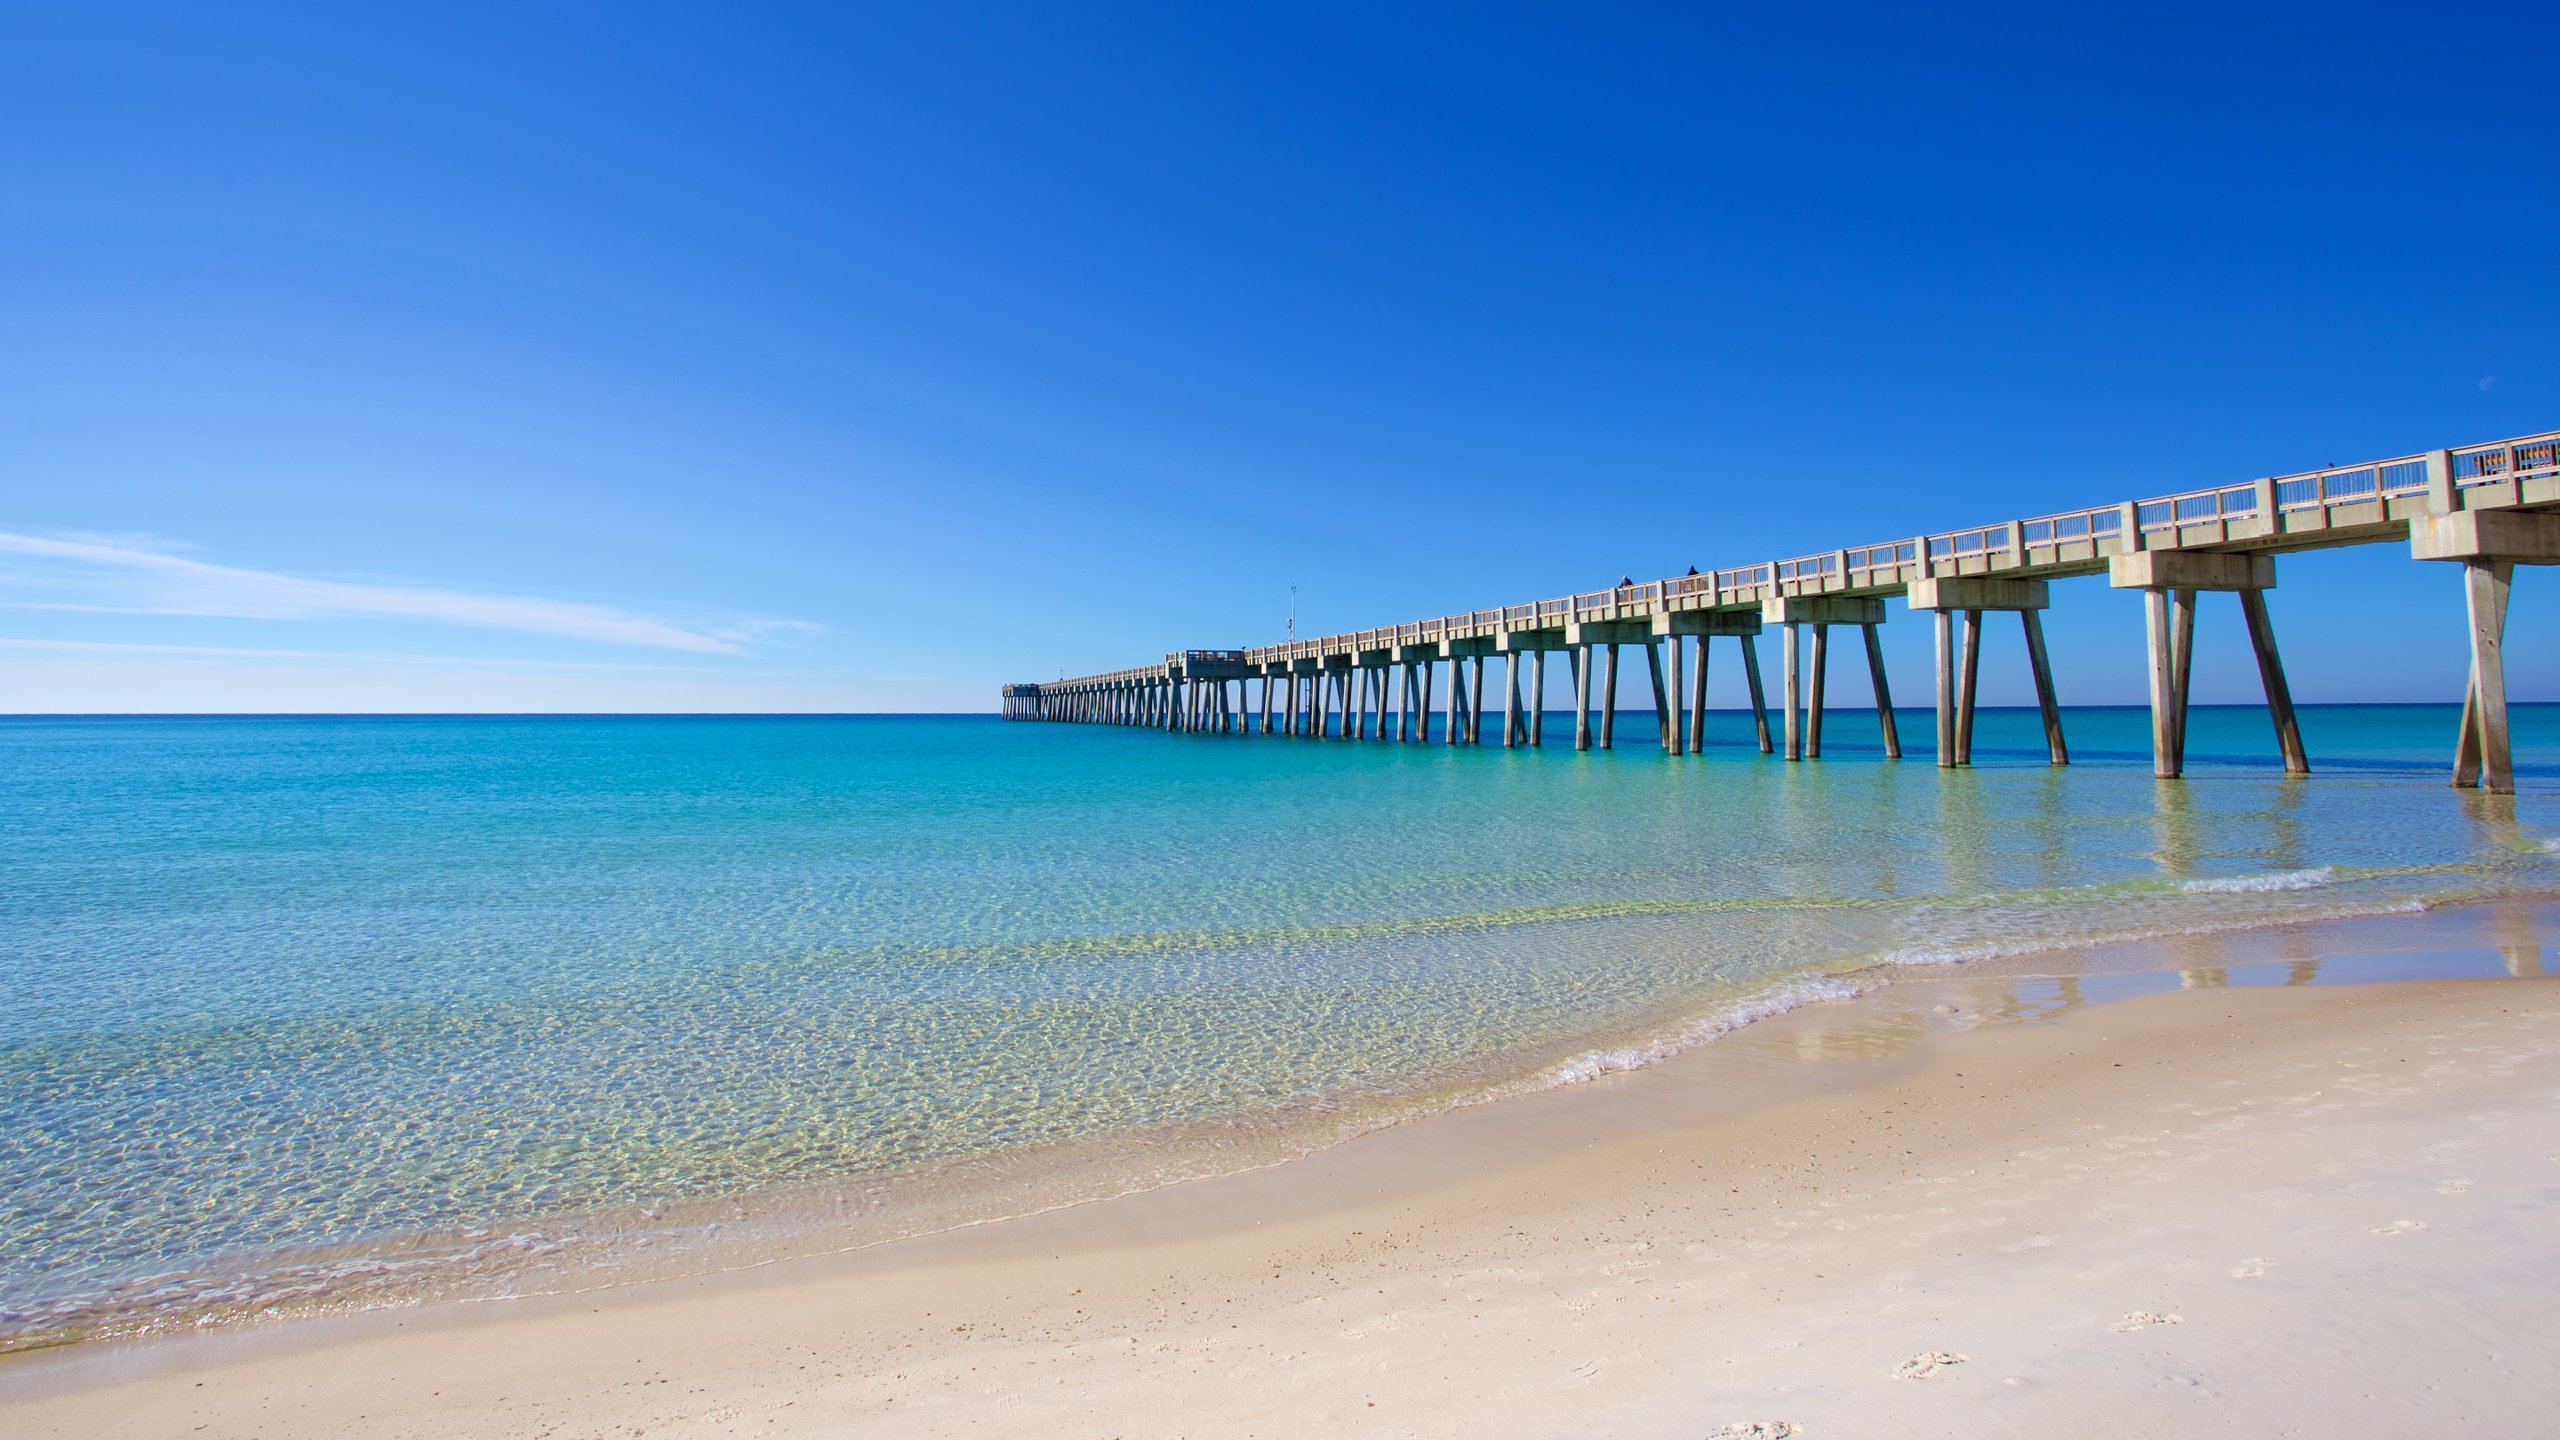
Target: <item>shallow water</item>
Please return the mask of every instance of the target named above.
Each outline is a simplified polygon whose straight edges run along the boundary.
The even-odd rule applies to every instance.
[[[2076,765],[2048,769],[2034,712],[1986,712],[1970,772],[1930,765],[1925,711],[1902,717],[1915,759],[1883,763],[1868,715],[1834,713],[1824,762],[1791,766],[1757,755],[1741,716],[1715,715],[1705,761],[1662,758],[1640,720],[1608,755],[1196,736],[972,718],[0,719],[0,1294],[6,1344],[425,1296],[534,1290],[844,1244],[1269,1160],[1404,1116],[1636,1063],[1772,1009],[1884,982],[1899,966],[2560,891],[2560,706],[2517,710],[2524,796],[2512,801],[2446,789],[2452,707],[2310,707],[2303,720],[2317,775],[2282,778],[2261,710],[2198,711],[2186,783],[2152,781],[2141,710],[2068,711]]]

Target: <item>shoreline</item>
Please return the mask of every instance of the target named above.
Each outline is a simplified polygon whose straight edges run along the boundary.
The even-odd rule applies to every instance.
[[[489,1229],[439,1231],[265,1254],[246,1270],[167,1268],[132,1281],[162,1289],[183,1277],[220,1301],[193,1312],[23,1334],[0,1346],[0,1386],[13,1361],[47,1353],[355,1321],[377,1314],[430,1314],[449,1306],[504,1305],[618,1294],[650,1285],[741,1276],[1034,1219],[1045,1215],[1281,1169],[1380,1134],[1451,1123],[1450,1118],[1664,1063],[1805,1009],[1853,1003],[1887,987],[1929,983],[1944,976],[2045,978],[2068,975],[2114,988],[2129,974],[2251,966],[2281,959],[2291,967],[2323,949],[2371,950],[2401,927],[2420,931],[2390,944],[2439,952],[2496,914],[2510,931],[2560,930],[2560,899],[2510,896],[2439,903],[2403,900],[2276,924],[2257,914],[2158,935],[1942,953],[1879,952],[1858,965],[1804,970],[1709,1002],[1708,1008],[1625,1025],[1614,1033],[1451,1078],[1359,1114],[1324,1106],[1216,1121],[1187,1121],[851,1179],[809,1183],[750,1195],[701,1197],[516,1218]],[[2340,877],[2329,868],[2177,883],[2174,888],[2244,898],[2329,889]],[[2450,974],[2439,954],[2411,974]],[[1852,1076],[1806,1077],[1818,1087],[1858,1083]],[[1618,1125],[1623,1105],[1589,1123]]]
[[[1358,1213],[1443,1209],[1453,1196],[1534,1192],[1560,1223],[1587,1221],[1605,1198],[1558,1202],[1544,1176],[1578,1156],[1660,1150],[1674,1138],[1701,1146],[1702,1166],[1792,1110],[1890,1094],[1969,1051],[2095,1026],[2094,1016],[2197,1008],[2199,1000],[2259,1011],[2388,1011],[2390,1003],[2342,1006],[2331,999],[2357,987],[2306,983],[2306,962],[2332,980],[2537,971],[2555,926],[2549,904],[2511,903],[2091,948],[2066,975],[2046,955],[1917,970],[1854,1000],[1811,1005],[1751,1024],[1653,1065],[1432,1115],[1274,1166],[843,1252],[706,1276],[515,1300],[424,1306],[162,1339],[94,1342],[0,1360],[0,1407],[20,1411],[22,1433],[70,1435],[149,1396],[185,1402],[197,1376],[327,1391],[328,1356],[352,1351],[433,1374],[441,1356],[471,1375],[515,1348],[582,1353],[581,1331],[598,1326],[625,1348],[702,1331],[700,1311],[739,1317],[776,1303],[900,1333],[911,1348],[943,1334],[912,1333],[920,1293],[1009,1286],[1014,1268],[1078,1268],[1206,1250],[1158,1270],[1159,1287],[1199,1289],[1230,1269],[1216,1257]],[[2559,990],[2438,980],[2368,988],[2432,1006],[2440,995],[2494,989],[2534,997],[2559,1027]],[[439,1401],[434,1425],[410,1411],[400,1427],[420,1433],[478,1434],[522,1425]],[[695,1385],[739,1381],[732,1365],[682,1346],[661,1353]],[[897,1427],[886,1410],[836,1413],[834,1424]],[[1017,1329],[1023,1320],[991,1302],[981,1323]],[[2158,1026],[2170,1042],[2192,1029],[2193,1013]],[[361,1428],[383,1419],[338,1412],[331,1424]]]

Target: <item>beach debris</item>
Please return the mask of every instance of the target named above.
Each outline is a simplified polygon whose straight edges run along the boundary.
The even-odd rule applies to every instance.
[[[2386,1236],[2412,1232],[2427,1228],[2426,1221],[2405,1219],[2395,1221],[2388,1224],[2371,1228],[2370,1233]]]
[[[2240,1262],[2230,1272],[2234,1278],[2257,1278],[2263,1276],[2269,1263],[2266,1259],[2253,1257]]]
[[[1771,1421],[1737,1422],[1729,1424],[1707,1433],[1704,1440],[1783,1440],[1796,1434],[1796,1428],[1791,1422],[1775,1420]]]
[[[1968,1358],[1965,1354],[1950,1352],[1926,1352],[1903,1362],[1895,1368],[1893,1375],[1899,1379],[1924,1379],[1942,1369],[1965,1363]]]
[[[2179,1315],[2142,1311],[2129,1313],[2108,1327],[2113,1332],[2129,1332],[2159,1326],[2182,1324],[2184,1319]]]

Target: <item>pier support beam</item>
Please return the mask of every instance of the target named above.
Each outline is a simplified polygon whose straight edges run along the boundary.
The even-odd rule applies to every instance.
[[[1707,709],[1709,670],[1709,635],[1699,634],[1695,640],[1695,658],[1694,673],[1690,681],[1690,724],[1686,744],[1688,754],[1702,754],[1704,722]],[[1742,643],[1749,645],[1747,638]]]
[[[1675,729],[1668,710],[1663,659],[1659,642],[1649,639],[1645,645],[1658,732],[1664,750],[1676,752],[1676,745],[1673,738]]]
[[[1877,703],[1882,744],[1887,759],[1899,759],[1902,755],[1897,723],[1882,651],[1878,624],[1861,625],[1873,692]],[[2041,654],[2040,631],[2037,646]]]
[[[1600,749],[1614,749],[1614,723],[1617,711],[1619,664],[1619,645],[1612,643],[1605,646],[1604,693],[1600,729]]]
[[[1958,766],[1970,766],[1972,738],[1979,691],[1979,674],[1982,644],[1982,609],[1968,608],[1962,612],[1961,622],[1962,646],[1962,670],[1957,686],[1955,746]]]
[[[2480,788],[2492,793],[2514,793],[2512,754],[2503,671],[2503,634],[2512,587],[2513,562],[2488,558],[2464,565],[2469,672],[2452,784],[2458,788]]]
[[[1983,612],[2013,611],[2018,613],[2045,727],[2051,765],[2069,763],[2038,612],[2049,605],[2049,586],[2042,580],[1973,576],[1913,579],[1906,597],[1913,610],[1933,613],[1936,619],[1936,690],[1938,725],[1938,764],[1943,768],[1969,766],[1978,700]],[[1959,613],[1961,617],[1961,642],[1950,637]]]
[[[1790,621],[1782,626],[1782,659],[1784,759],[1792,763],[1803,759],[1803,744],[1801,724],[1801,649],[1798,623]]]
[[[1763,753],[1770,752],[1765,707],[1758,688],[1755,640],[1765,626],[1759,609],[1680,611],[1658,614],[1647,624],[1647,644],[1668,640],[1672,649],[1666,673],[1657,669],[1658,715],[1666,715],[1665,749],[1677,753],[1702,754],[1707,707],[1710,641],[1732,636],[1743,650],[1748,674],[1752,677],[1752,701]],[[1684,686],[1682,642],[1695,639],[1694,664]]]
[[[1516,714],[1516,743],[1532,746],[1543,746],[1543,719],[1546,699],[1545,660],[1548,651],[1564,652],[1570,664],[1572,640],[1563,624],[1551,622],[1505,629],[1492,639],[1492,649],[1508,658],[1512,706]],[[1513,743],[1510,730],[1505,743]]]
[[[1806,758],[1818,759],[1821,754],[1827,668],[1827,640],[1829,625],[1817,622],[1812,627],[1812,640],[1809,659],[1808,701],[1806,719]]]
[[[1884,619],[1882,598],[1835,596],[1771,596],[1763,602],[1761,617],[1765,623],[1782,625],[1785,759],[1820,758],[1820,711],[1827,667],[1827,628],[1832,624],[1877,625]],[[1798,627],[1813,625],[1813,672],[1808,676],[1800,667]],[[1755,659],[1746,640],[1746,665],[1754,675],[1754,710],[1760,709]],[[1764,721],[1763,752],[1768,750]]]
[[[2070,762],[2039,611],[2022,609],[2020,616],[2034,685],[2037,693],[2041,720],[2048,743],[2050,765],[2065,765]],[[2254,601],[2253,628],[2264,615],[2263,602],[2256,599],[2254,592],[2244,592],[2244,603]],[[2288,699],[2280,729],[2291,727],[2291,711]],[[2272,657],[2272,635],[2269,631],[2267,654]],[[2274,682],[2277,689],[2281,690],[2281,673],[2277,672]]]
[[[2262,592],[2275,586],[2274,557],[2261,553],[2160,550],[2110,556],[2110,585],[2145,591],[2147,652],[2153,719],[2155,777],[2176,779],[2182,775],[2189,707],[2196,608],[2200,591],[2227,591],[2240,593],[2286,772],[2307,774],[2308,766]]]
[[[2309,773],[2308,762],[2263,590],[2246,590],[2239,593],[2243,612],[2285,770],[2293,775]]]
[[[1574,687],[1576,707],[1576,721],[1574,747],[1576,751],[1588,751],[1592,744],[1592,645],[1582,644],[1569,651],[1574,668]]]
[[[2560,565],[2560,515],[2493,510],[2453,512],[2422,517],[2411,525],[2412,555],[2416,559],[2459,562],[2463,568],[2470,666],[2452,781],[2453,786],[2511,795],[2515,788],[2503,666],[2503,636],[2516,565]]]
[[[1766,755],[1772,753],[1772,736],[1765,701],[1765,695],[1755,636],[1747,636],[1742,639],[1743,661],[1749,698],[1754,718],[1759,753]]]
[[[1669,642],[1667,653],[1655,668],[1658,713],[1664,713],[1664,703],[1668,705],[1667,716],[1661,734],[1662,747],[1667,754],[1677,756],[1686,755],[1689,721],[1682,671],[1683,653],[1687,645],[1681,637],[1673,636]]]
[[[1621,644],[1645,644],[1654,636],[1651,622],[1644,620],[1601,620],[1565,623],[1561,628],[1534,633],[1551,638],[1535,642],[1542,648],[1560,637],[1564,647],[1577,658],[1577,749],[1590,749],[1590,693],[1596,678],[1602,697],[1597,740],[1601,749],[1613,748],[1618,693],[1619,651]],[[1521,644],[1521,636],[1513,636],[1508,643]],[[1595,663],[1600,667],[1596,677],[1592,673]]]

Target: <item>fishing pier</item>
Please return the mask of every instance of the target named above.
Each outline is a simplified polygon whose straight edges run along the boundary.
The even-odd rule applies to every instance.
[[[1834,628],[1858,630],[1888,758],[1903,753],[1877,632],[1892,596],[1934,623],[1937,764],[1968,766],[1986,616],[2016,614],[2054,765],[2069,758],[2040,619],[2053,581],[2096,577],[2143,594],[2155,775],[2182,775],[2194,630],[2202,594],[2234,594],[2257,661],[2279,755],[2290,773],[2309,770],[2267,602],[2281,554],[2346,545],[2398,544],[2459,574],[2467,601],[2469,672],[2452,783],[2511,794],[2514,785],[2501,648],[2514,566],[2560,564],[2560,431],[1755,563],[1556,598],[1254,648],[1174,651],[1157,664],[1003,690],[1005,718],[1148,726],[1182,732],[1483,744],[1487,660],[1502,660],[1501,744],[1544,745],[1547,656],[1570,668],[1574,749],[1613,746],[1622,649],[1643,649],[1662,747],[1672,755],[1702,753],[1709,665],[1722,639],[1739,649],[1759,751],[1809,761],[1822,755],[1825,683]],[[1773,736],[1757,641],[1770,626],[1780,628],[1781,716]]]

